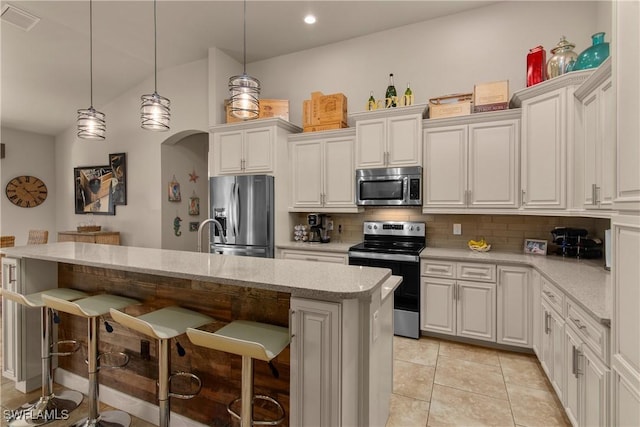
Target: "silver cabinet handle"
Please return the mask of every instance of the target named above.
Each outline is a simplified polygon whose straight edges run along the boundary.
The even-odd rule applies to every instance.
[[[550,323],[549,321],[550,315],[551,314],[545,311],[545,321],[544,319],[545,334],[547,334],[547,336],[550,332]]]
[[[578,354],[577,350],[575,346],[572,346],[572,373],[576,378],[578,377],[577,364],[577,354]]]
[[[16,266],[14,265],[10,265],[9,268],[9,283],[16,283],[17,281],[16,274],[15,276]]]
[[[292,339],[296,336],[295,335],[293,332],[293,325],[295,310],[291,309],[289,309],[289,325],[288,330],[289,328],[289,333],[290,339]]]
[[[577,329],[583,330],[581,329],[586,329],[586,326],[582,324],[580,320],[579,319],[575,319],[571,317],[568,318],[572,320],[572,322],[579,328]]]
[[[592,184],[592,205],[596,205],[597,203],[597,186],[594,182],[594,184]]]
[[[524,206],[526,203],[526,201],[525,196],[526,192],[523,188],[521,191],[521,202]]]
[[[445,273],[449,271],[447,270],[449,269],[445,268],[430,267],[426,270],[428,271],[435,272],[443,272]]]
[[[544,291],[543,289],[543,293],[548,297],[555,300],[555,298],[556,298],[554,294],[548,291]]]
[[[601,188],[598,186],[596,186],[596,202],[599,206],[601,202],[600,196],[600,192]]]

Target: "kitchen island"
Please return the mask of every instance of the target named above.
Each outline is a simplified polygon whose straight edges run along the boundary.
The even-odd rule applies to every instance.
[[[391,275],[390,270],[272,259],[239,257],[155,249],[65,242],[3,249],[3,285],[24,294],[55,287],[72,287],[91,293],[112,293],[138,299],[142,304],[126,309],[130,314],[137,315],[169,305],[178,305],[210,315],[216,322],[205,327],[214,330],[233,320],[241,319],[265,322],[291,328],[291,346],[273,361],[281,375],[275,379],[266,364],[255,362],[255,393],[269,394],[281,401],[287,410],[287,426],[385,425],[388,414],[388,404],[392,387],[392,325],[393,291],[401,279]],[[187,351],[186,357],[172,357],[172,371],[182,370],[194,372],[203,380],[203,390],[195,399],[184,401],[172,399],[173,421],[188,424],[227,425],[226,404],[240,393],[240,359],[226,354],[193,346],[184,338],[178,340]],[[115,332],[111,334],[100,331],[100,351],[124,351],[132,358],[128,367],[115,373],[107,369],[101,370],[101,397],[105,402],[152,422],[157,422],[155,399],[156,363],[140,354],[143,336],[114,323]],[[8,301],[3,303],[5,365],[2,374],[16,381],[16,388],[26,391],[40,385],[38,342],[39,314],[9,305]],[[84,355],[82,351],[69,358],[60,358],[56,381],[70,387],[86,391]],[[82,319],[61,314],[60,339],[86,340],[86,326]],[[155,359],[155,343],[151,341],[150,356]]]

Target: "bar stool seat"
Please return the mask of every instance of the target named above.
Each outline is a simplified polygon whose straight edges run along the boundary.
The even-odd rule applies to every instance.
[[[30,308],[41,308],[41,342],[42,380],[41,395],[39,399],[23,405],[11,412],[7,420],[9,426],[41,425],[53,421],[65,418],[67,413],[77,408],[83,399],[82,393],[71,390],[63,391],[57,394],[53,394],[53,365],[51,359],[53,355],[69,355],[73,352],[65,353],[53,352],[52,319],[53,315],[51,310],[46,306],[41,296],[46,295],[69,301],[76,300],[87,296],[87,294],[77,290],[65,288],[56,288],[25,295],[5,289],[0,291],[0,295],[7,299]],[[76,341],[60,341],[56,344],[76,344]]]
[[[198,382],[198,389],[194,393],[186,394],[177,394],[170,391],[170,386],[172,375],[170,375],[171,355],[169,348],[169,340],[185,333],[188,328],[195,328],[213,322],[213,318],[197,312],[176,306],[170,306],[136,317],[127,314],[115,309],[110,310],[111,315],[114,320],[124,326],[158,340],[158,376],[159,426],[168,427],[170,419],[170,396],[185,399],[193,398],[200,391],[201,385],[200,379],[192,373],[179,372],[174,375],[190,377]]]
[[[120,296],[107,294],[94,295],[71,302],[44,294],[42,298],[45,304],[49,307],[59,311],[86,318],[88,322],[87,356],[89,387],[88,395],[89,405],[89,416],[74,424],[73,427],[128,427],[131,422],[131,416],[125,412],[117,410],[101,412],[98,411],[99,398],[98,361],[98,337],[97,318],[107,314],[111,308],[120,309],[130,305],[137,304],[137,300]]]
[[[254,425],[276,425],[282,422],[285,416],[284,409],[281,404],[269,396],[253,395],[253,358],[269,362],[284,350],[290,342],[290,336],[287,328],[251,321],[238,320],[230,323],[213,333],[191,328],[187,329],[186,333],[193,344],[242,356],[242,383],[241,398],[233,400],[227,407],[228,412],[235,418],[240,420],[242,427],[246,427]],[[254,420],[252,413],[254,399],[266,400],[274,404],[282,414],[280,418],[275,420]],[[241,401],[241,414],[237,414],[231,406],[239,400]]]

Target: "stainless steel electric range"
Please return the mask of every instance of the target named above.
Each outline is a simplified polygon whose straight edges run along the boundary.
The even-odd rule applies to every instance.
[[[348,254],[350,265],[355,265],[388,268],[392,270],[392,274],[404,277],[401,284],[394,292],[394,334],[417,339],[420,335],[420,266],[419,255],[425,246],[426,224],[422,222],[383,222],[371,221],[364,223],[364,241],[351,247]]]

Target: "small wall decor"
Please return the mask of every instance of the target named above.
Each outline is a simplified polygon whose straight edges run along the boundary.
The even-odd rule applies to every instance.
[[[178,216],[176,216],[173,221],[173,225],[174,231],[175,236],[181,236],[182,232],[180,230],[182,219]]]
[[[90,166],[74,168],[75,208],[75,214],[92,214],[115,215],[115,207],[112,196],[112,186],[113,172],[109,164],[104,166]]]
[[[192,232],[197,232],[197,231],[199,227],[199,223],[197,222],[189,222],[189,231]]]
[[[525,239],[524,242],[524,253],[528,254],[543,255],[547,254],[547,240]]]
[[[188,211],[189,215],[194,216],[196,216],[200,214],[199,209],[200,211],[199,198],[194,191],[192,195],[189,199],[189,206]]]
[[[109,154],[109,163],[113,171],[112,186],[112,199],[114,205],[127,205],[127,191],[126,160],[126,153],[116,153],[114,154]]]
[[[171,182],[169,183],[168,192],[169,190],[168,196],[168,200],[172,202],[177,202],[181,201],[180,185],[177,181],[175,175],[174,175]]]
[[[189,182],[192,182],[197,183],[197,179],[200,177],[196,174],[195,168],[194,168],[192,173],[189,174]]]

